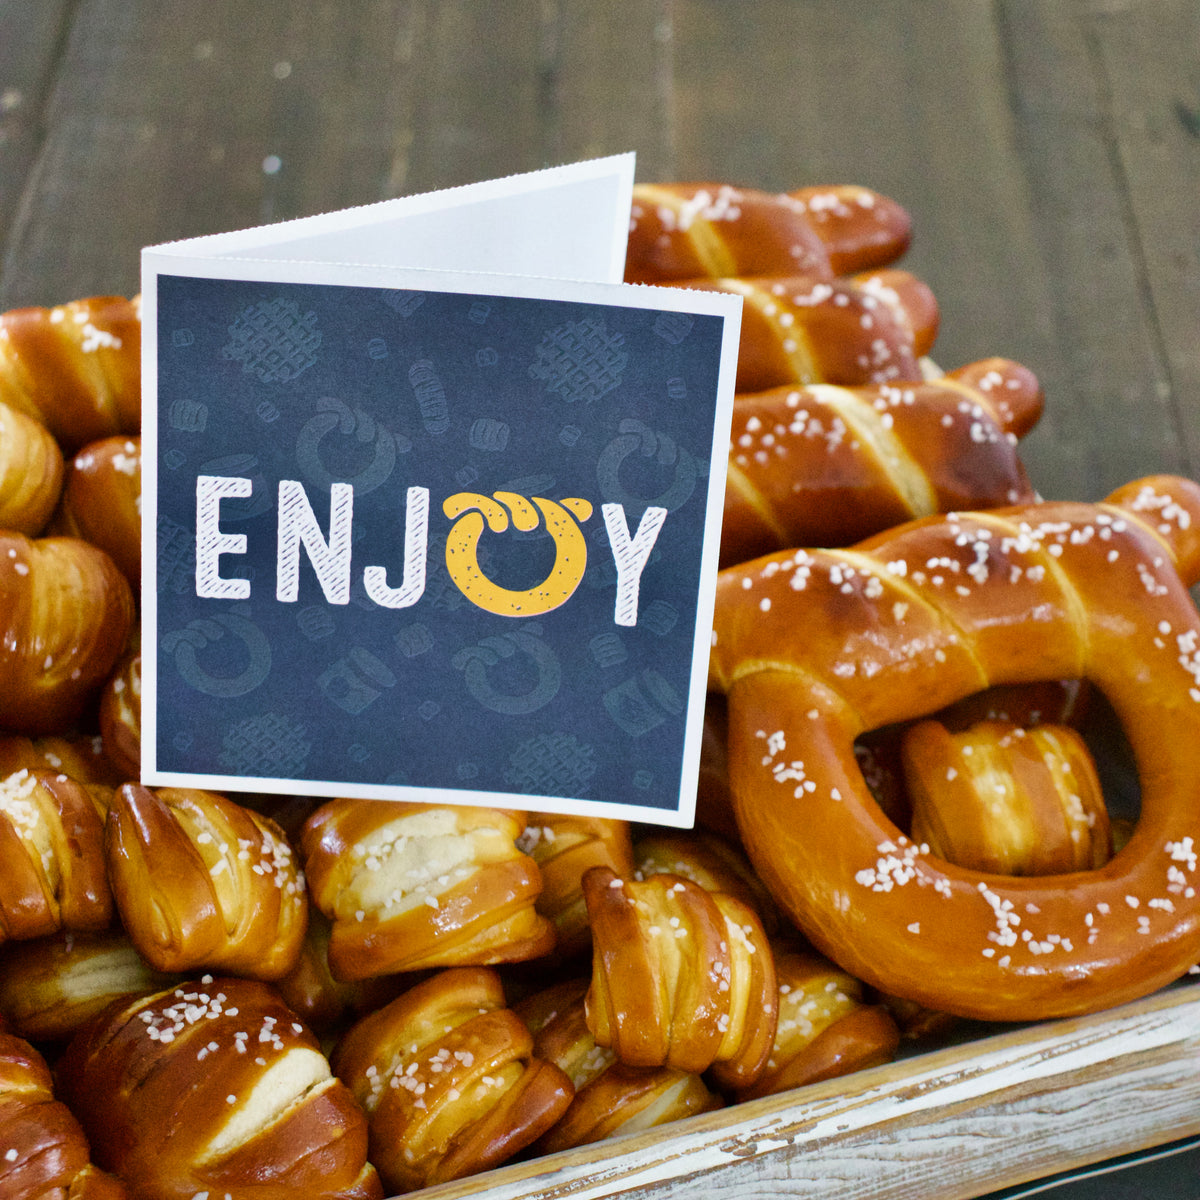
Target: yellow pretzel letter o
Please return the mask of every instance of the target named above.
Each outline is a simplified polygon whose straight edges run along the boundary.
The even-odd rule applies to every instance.
[[[540,615],[555,609],[569,599],[582,580],[587,560],[586,542],[577,522],[589,519],[593,506],[585,498],[567,497],[560,503],[540,497],[529,499],[511,492],[498,491],[491,497],[469,492],[453,494],[443,502],[443,513],[454,522],[446,540],[445,561],[452,579],[466,598],[479,607],[500,616],[521,617]],[[513,525],[524,533],[535,529],[539,520],[539,510],[556,548],[555,562],[547,578],[540,584],[524,590],[510,590],[497,585],[485,575],[478,561],[478,542],[485,524],[494,532],[506,531],[511,511]]]

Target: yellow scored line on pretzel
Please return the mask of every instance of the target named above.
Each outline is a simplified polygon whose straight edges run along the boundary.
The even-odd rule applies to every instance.
[[[722,573],[718,587],[709,686],[728,693],[730,784],[745,847],[774,896],[814,944],[848,971],[887,992],[968,1017],[1023,1020],[1093,1011],[1143,995],[1184,974],[1200,954],[1200,615],[1186,589],[1200,575],[1200,484],[1160,475],[1124,486],[1102,504],[1048,503],[918,520],[842,551],[796,551],[767,556]],[[862,732],[927,714],[987,687],[1055,678],[1086,678],[1109,699],[1131,745],[1141,786],[1141,816],[1127,844],[1101,869],[1018,879],[954,866],[904,835],[872,800],[855,760],[854,741]]]

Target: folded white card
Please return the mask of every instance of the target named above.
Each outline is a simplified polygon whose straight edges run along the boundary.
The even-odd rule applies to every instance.
[[[633,172],[632,156],[618,156],[271,226],[173,243],[143,251],[144,387],[143,782],[154,785],[359,796],[581,812],[687,826],[693,815],[740,310],[737,297],[621,284]]]

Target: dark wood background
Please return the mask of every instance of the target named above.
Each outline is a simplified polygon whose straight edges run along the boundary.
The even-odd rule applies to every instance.
[[[0,309],[138,289],[138,250],[145,244],[276,220],[633,148],[640,180],[709,179],[780,189],[812,183],[861,182],[899,199],[913,214],[916,239],[904,264],[932,285],[944,315],[935,357],[946,368],[994,353],[1018,359],[1039,373],[1047,394],[1047,413],[1022,454],[1044,495],[1095,500],[1125,481],[1158,470],[1200,477],[1200,2],[1189,0],[0,0]]]

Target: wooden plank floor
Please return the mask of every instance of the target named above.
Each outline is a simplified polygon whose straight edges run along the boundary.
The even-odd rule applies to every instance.
[[[1047,496],[1095,499],[1134,476],[1161,470],[1200,476],[1200,7],[1189,0],[917,0],[902,5],[842,3],[838,0],[282,0],[0,0],[0,307],[51,303],[89,293],[135,291],[141,245],[319,211],[604,153],[636,149],[639,179],[710,177],[775,188],[851,179],[895,196],[913,212],[917,240],[905,264],[932,284],[944,312],[936,356],[947,367],[993,353],[1018,358],[1038,372],[1048,392],[1047,415],[1023,451],[1036,484]]]

